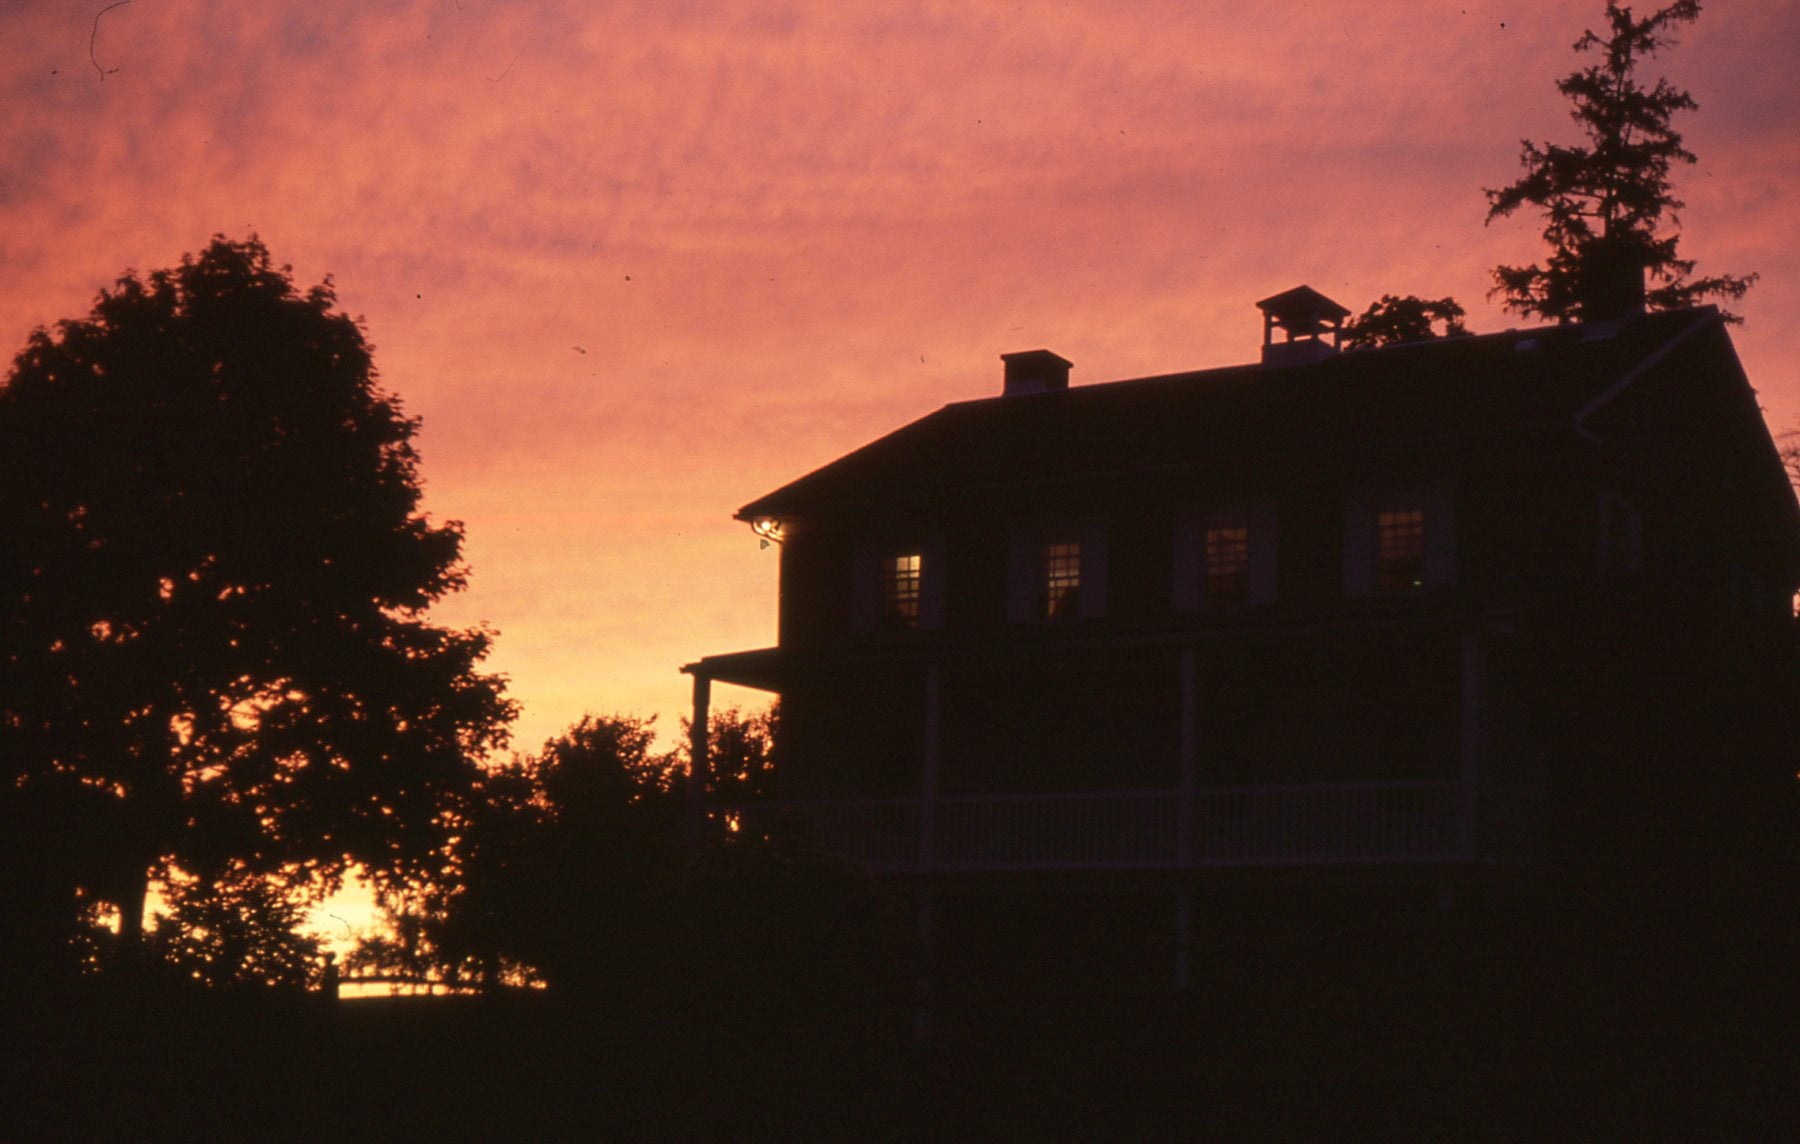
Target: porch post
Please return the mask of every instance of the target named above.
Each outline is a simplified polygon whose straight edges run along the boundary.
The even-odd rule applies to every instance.
[[[686,841],[690,858],[698,859],[704,847],[706,790],[709,774],[709,734],[710,678],[696,669],[693,675],[693,693],[689,751],[690,763],[687,786]]]
[[[1174,971],[1174,989],[1185,992],[1191,985],[1193,884],[1193,871],[1195,859],[1195,805],[1197,785],[1197,736],[1196,657],[1194,648],[1190,645],[1181,648],[1178,744],[1178,799],[1176,857],[1178,883],[1175,907],[1176,957]]]
[[[1478,852],[1477,821],[1478,795],[1485,701],[1485,658],[1477,633],[1470,631],[1463,634],[1461,652],[1460,771],[1461,776],[1460,807],[1463,828],[1462,851],[1465,858],[1473,860]]]
[[[931,1039],[932,1018],[936,1003],[934,953],[934,912],[933,889],[928,881],[922,880],[917,883],[915,907],[915,920],[918,942],[918,975],[915,981],[912,1031],[915,1044],[924,1045]]]
[[[1195,805],[1197,786],[1197,710],[1196,683],[1197,671],[1195,650],[1191,645],[1182,647],[1180,658],[1180,688],[1178,742],[1178,803],[1176,857],[1178,866],[1183,869],[1192,868],[1195,856]]]
[[[923,736],[921,769],[918,866],[921,872],[928,873],[935,862],[935,815],[939,789],[940,685],[940,669],[936,661],[925,665],[923,681]]]
[[[939,791],[940,671],[938,663],[934,661],[925,665],[923,680],[923,694],[918,866],[921,877],[916,884],[916,924],[920,962],[919,975],[915,984],[913,1035],[916,1044],[925,1044],[930,1038],[933,1013],[936,1004],[933,888],[929,878],[935,859],[935,814]]]

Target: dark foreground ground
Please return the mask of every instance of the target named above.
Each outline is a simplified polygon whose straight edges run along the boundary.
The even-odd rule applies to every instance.
[[[885,1010],[819,1012],[802,1001],[733,1007],[682,996],[577,1002],[542,994],[495,999],[325,1001],[83,986],[9,999],[3,1139],[616,1140],[1158,1140],[1213,1139],[1778,1140],[1795,1138],[1796,1060],[1793,1015],[1773,981],[1747,979],[1718,951],[1714,980],[1658,980],[1668,961],[1638,958],[1564,974],[1530,966],[1371,963],[1346,954],[1338,973],[1321,973],[1333,951],[1313,949],[1300,964],[1272,956],[1201,964],[1208,981],[1182,998],[1158,989],[1081,990],[1030,972],[946,991],[929,1044],[912,1044],[905,1015]]]

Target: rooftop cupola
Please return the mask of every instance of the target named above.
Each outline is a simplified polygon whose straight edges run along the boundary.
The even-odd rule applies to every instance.
[[[1067,390],[1072,363],[1051,351],[1044,349],[1001,354],[1004,365],[1003,397]]]
[[[1304,284],[1256,302],[1264,317],[1264,339],[1261,362],[1268,366],[1286,366],[1308,364],[1337,354],[1343,320],[1350,315],[1350,310]],[[1274,339],[1277,328],[1284,333],[1281,342]]]

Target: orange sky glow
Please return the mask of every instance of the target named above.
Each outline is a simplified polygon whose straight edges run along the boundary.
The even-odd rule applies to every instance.
[[[434,611],[441,623],[489,623],[501,633],[492,661],[524,705],[513,745],[530,751],[586,713],[659,713],[666,733],[687,707],[684,661],[773,642],[777,557],[729,514],[751,498],[945,402],[999,393],[1001,352],[1047,347],[1075,361],[1075,384],[1252,361],[1261,337],[1253,301],[1304,281],[1358,311],[1385,292],[1457,297],[1480,332],[1524,324],[1486,300],[1491,266],[1540,257],[1534,218],[1483,226],[1483,188],[1514,177],[1520,138],[1572,141],[1574,129],[1552,83],[1577,64],[1569,45],[1600,18],[1601,0],[1410,0],[1399,2],[752,3],[429,0],[236,5],[188,0],[15,0],[0,7],[0,347],[10,360],[33,327],[80,314],[122,269],[167,267],[217,233],[260,236],[305,287],[331,274],[345,310],[364,318],[384,383],[418,416],[429,512],[466,522],[472,588]],[[1800,427],[1800,66],[1800,1],[1718,0],[1655,67],[1701,103],[1682,123],[1700,164],[1678,172],[1685,250],[1705,273],[1761,273],[1736,341],[1774,428]]]

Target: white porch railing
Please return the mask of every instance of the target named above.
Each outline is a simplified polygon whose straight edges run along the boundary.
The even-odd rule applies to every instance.
[[[1002,797],[956,796],[940,799],[936,809],[933,866],[942,870],[1166,867],[1176,860],[1178,797],[1170,791],[1084,793],[1079,795],[1039,794]]]
[[[1470,856],[1472,839],[1465,811],[1465,785],[1458,779],[1208,789],[1196,798],[1195,861],[1202,865],[1269,865],[1430,861]]]
[[[1181,794],[1172,790],[940,797],[927,809],[918,798],[773,803],[732,809],[748,829],[766,829],[783,820],[802,820],[821,847],[875,871],[999,871],[1309,865],[1440,861],[1471,857],[1474,851],[1467,793],[1460,779],[1199,789],[1191,800],[1188,854],[1182,854],[1183,810]]]

